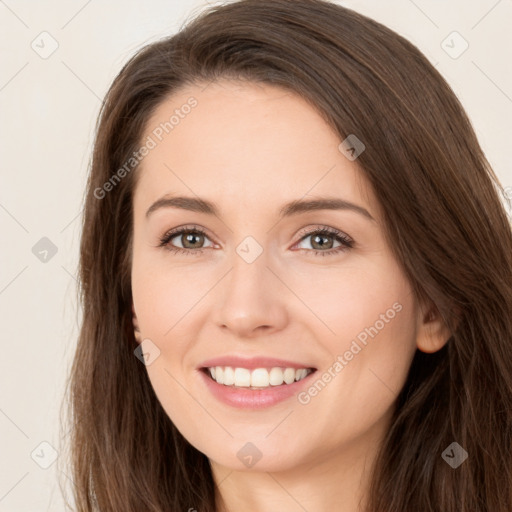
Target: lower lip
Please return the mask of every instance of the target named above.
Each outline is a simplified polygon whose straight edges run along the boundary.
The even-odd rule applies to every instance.
[[[220,401],[232,407],[248,409],[260,409],[272,406],[289,398],[300,392],[302,388],[308,385],[310,378],[317,372],[314,371],[304,378],[291,384],[285,384],[278,386],[272,386],[258,390],[247,388],[222,385],[213,380],[205,371],[199,370],[201,377],[212,394]]]

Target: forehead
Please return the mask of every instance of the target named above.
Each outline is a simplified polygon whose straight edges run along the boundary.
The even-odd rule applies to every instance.
[[[249,203],[283,201],[283,196],[292,200],[308,195],[340,195],[370,205],[374,201],[361,170],[339,150],[340,138],[309,103],[297,94],[272,85],[224,80],[208,84],[187,85],[163,101],[153,113],[146,125],[142,141],[153,140],[154,146],[142,160],[138,170],[140,174],[136,194],[153,197],[167,193],[184,193],[232,201],[241,206]]]

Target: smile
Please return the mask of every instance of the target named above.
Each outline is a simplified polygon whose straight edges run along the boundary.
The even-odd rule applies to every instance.
[[[291,399],[306,388],[316,372],[314,368],[267,367],[258,367],[251,369],[235,366],[207,366],[200,369],[198,373],[205,387],[213,397],[228,406],[241,409],[254,410],[267,408]]]
[[[268,368],[256,368],[252,370],[247,368],[226,366],[225,367],[217,366],[204,369],[214,381],[225,386],[230,386],[240,388],[259,389],[263,389],[275,386],[289,385],[305,378],[315,370],[310,368],[299,368],[301,369],[276,367]]]

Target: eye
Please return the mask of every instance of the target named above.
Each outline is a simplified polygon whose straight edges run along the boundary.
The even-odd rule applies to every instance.
[[[174,229],[166,233],[160,240],[159,247],[164,247],[171,252],[187,254],[187,255],[196,254],[201,254],[205,248],[200,246],[207,237],[205,232],[200,228],[196,226],[187,226],[180,228]],[[181,247],[172,245],[170,241],[176,238],[182,245]]]
[[[313,250],[301,248],[300,250],[305,250],[314,253],[315,256],[322,255],[320,256],[332,255],[336,253],[340,253],[355,246],[353,240],[344,233],[336,229],[324,226],[322,228],[307,232],[301,239],[301,242],[312,236],[311,245],[313,246]],[[337,247],[333,249],[333,242],[325,241],[329,239],[333,239],[341,244]],[[316,247],[320,247],[320,250],[314,250]]]

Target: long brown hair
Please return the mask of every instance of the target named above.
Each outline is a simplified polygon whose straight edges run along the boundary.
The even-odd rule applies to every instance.
[[[445,80],[414,45],[381,24],[351,10],[325,0],[244,0],[212,7],[196,16],[175,35],[144,47],[122,68],[107,94],[100,113],[85,200],[80,255],[79,291],[84,317],[69,380],[70,448],[74,500],[78,511],[181,512],[192,508],[200,512],[215,512],[215,487],[207,457],[189,444],[171,422],[154,393],[143,364],[134,356],[135,342],[131,317],[131,290],[130,279],[133,193],[137,168],[114,182],[113,176],[140,147],[142,134],[149,117],[163,100],[187,84],[205,84],[219,78],[232,78],[281,86],[308,100],[342,140],[353,133],[367,146],[357,161],[383,208],[387,240],[419,299],[432,301],[453,334],[444,347],[432,355],[417,351],[372,475],[368,512],[511,512],[512,506],[512,232],[500,195],[504,192],[480,147],[467,115]],[[454,469],[441,454],[455,441],[467,452],[469,459]],[[109,193],[99,193],[110,179]]]

